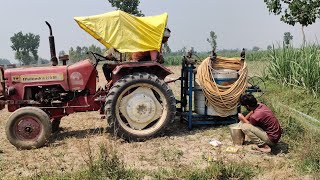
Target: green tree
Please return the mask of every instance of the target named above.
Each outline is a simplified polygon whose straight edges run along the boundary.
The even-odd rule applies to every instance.
[[[303,39],[303,43],[305,46],[306,37],[305,39],[304,27],[306,27],[316,22],[316,21],[320,16],[320,1],[318,0],[264,0],[270,13],[271,13],[282,16],[280,20],[288,24],[293,26],[297,23],[301,24],[302,29]]]
[[[34,60],[37,61],[39,58],[38,54],[38,50],[40,42],[40,37],[39,35],[35,35],[31,33],[29,33],[25,35],[26,37],[26,43],[29,51],[32,55]]]
[[[268,45],[267,48],[267,50],[272,50],[272,46],[270,45]]]
[[[288,46],[293,38],[293,37],[290,32],[285,32],[284,35],[283,40],[286,46]]]
[[[207,39],[208,42],[210,43],[212,50],[216,51],[217,45],[217,41],[216,43],[217,36],[214,31],[210,31],[210,37],[208,38]]]
[[[259,51],[261,49],[257,46],[254,46],[252,49],[252,51]]]
[[[15,58],[19,60],[21,64],[28,65],[34,63],[36,63],[39,57],[38,56],[38,50],[40,42],[40,37],[39,35],[35,35],[31,33],[26,34],[24,35],[21,31],[19,32],[14,34],[10,39],[12,43],[11,47],[15,52]]]
[[[137,16],[144,16],[140,10],[139,11],[138,7],[140,3],[140,0],[108,0],[108,1],[112,6],[117,8],[117,10],[121,10],[130,14]]]
[[[102,53],[106,50],[100,48],[100,47],[93,45],[92,45],[88,47],[84,46],[82,47],[78,46],[75,48],[71,47],[69,50],[69,58],[71,61],[72,62],[77,62],[85,59],[92,58],[90,54],[87,53],[90,51],[95,52],[99,54],[104,54]],[[60,51],[59,55],[60,53],[61,55],[66,52],[63,51]]]

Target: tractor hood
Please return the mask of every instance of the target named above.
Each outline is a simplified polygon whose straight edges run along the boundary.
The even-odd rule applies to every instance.
[[[50,66],[46,67],[33,67],[19,68],[9,69],[5,70],[5,71],[4,75],[7,80],[7,85],[24,84],[34,84],[43,85],[48,83],[49,82],[57,82],[58,84],[62,83],[64,86],[64,88],[68,88],[68,83],[66,78],[65,78],[67,74],[67,67],[65,66]]]
[[[157,16],[141,17],[137,17],[129,14],[119,10],[115,11],[98,15],[83,17],[76,17],[74,18],[78,25],[96,39],[108,48],[112,47],[116,49],[121,53],[128,52],[142,52],[146,51],[155,50],[160,51],[163,35],[167,22],[168,14],[166,13]]]
[[[60,85],[66,91],[70,90],[72,91],[85,89],[88,81],[94,69],[93,63],[89,60],[84,60],[74,64],[66,66],[58,66],[38,67],[18,68],[5,70],[4,75],[6,79],[6,85],[9,87],[14,87],[17,93],[22,97],[24,93],[25,87],[40,86]]]

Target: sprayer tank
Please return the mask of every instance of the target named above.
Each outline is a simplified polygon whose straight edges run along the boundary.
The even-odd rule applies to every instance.
[[[238,78],[238,74],[236,70],[226,69],[221,69],[217,70],[213,70],[211,75],[215,82],[220,85],[226,86],[231,84],[235,82]],[[206,99],[203,92],[201,91],[195,91],[194,94],[195,107],[195,111],[197,114],[204,115],[219,116],[219,115],[214,109],[211,105],[206,105]],[[228,111],[226,115],[229,116],[237,114],[237,108],[232,109],[234,110]],[[194,86],[197,89],[201,89],[200,85],[199,84],[196,79]]]

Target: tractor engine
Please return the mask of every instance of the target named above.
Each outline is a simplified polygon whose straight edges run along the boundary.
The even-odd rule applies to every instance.
[[[33,95],[35,96],[31,98],[41,103],[42,104],[51,104],[55,102],[58,103],[60,103],[68,101],[68,96],[67,98],[68,93],[64,92],[64,91],[61,87],[57,86],[51,86],[41,87],[42,86],[35,88],[28,88],[26,92],[26,95],[28,96]],[[30,99],[27,97],[26,97],[26,99]]]
[[[32,87],[26,88],[25,99],[28,100],[34,100],[40,103],[41,104],[48,106],[58,106],[59,104],[63,104],[68,102],[78,97],[87,93],[87,91],[86,90],[80,91],[73,91],[75,92],[65,91],[61,86],[55,85],[53,86],[42,86]]]

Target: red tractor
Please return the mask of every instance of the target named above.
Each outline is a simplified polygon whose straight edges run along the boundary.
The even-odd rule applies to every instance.
[[[140,62],[130,62],[110,61],[103,56],[94,52],[90,52],[96,61],[88,59],[70,65],[66,65],[66,57],[62,57],[63,65],[58,65],[55,50],[54,38],[52,35],[51,25],[47,23],[50,29],[50,46],[52,66],[44,67],[21,68],[9,69],[4,70],[0,67],[0,107],[2,110],[7,103],[8,112],[12,112],[6,124],[6,135],[11,144],[20,149],[28,149],[37,148],[43,146],[53,130],[57,130],[59,126],[61,118],[75,112],[98,111],[105,115],[109,124],[108,128],[115,134],[128,140],[140,140],[151,137],[163,130],[170,121],[174,119],[176,108],[176,101],[172,91],[164,81],[164,78],[172,72],[159,63],[150,61]],[[96,67],[100,61],[105,61],[112,69],[112,80],[109,85],[102,89],[96,90],[98,73]]]

